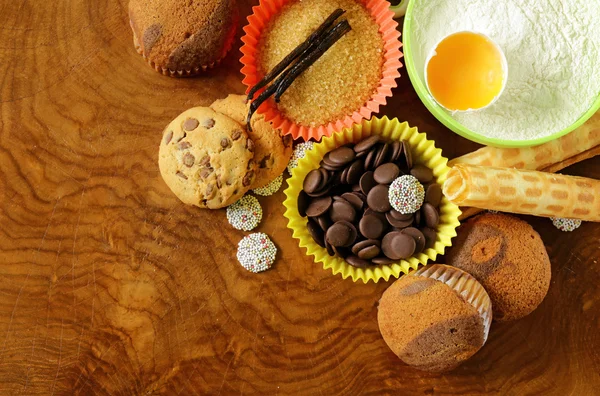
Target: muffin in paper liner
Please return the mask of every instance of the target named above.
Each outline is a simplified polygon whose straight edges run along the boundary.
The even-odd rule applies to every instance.
[[[414,164],[422,164],[430,168],[433,172],[436,183],[441,185],[446,179],[449,169],[446,158],[442,156],[441,149],[436,148],[433,141],[427,140],[426,133],[419,133],[416,127],[411,127],[405,122],[401,123],[395,118],[391,120],[384,117],[366,120],[329,137],[325,137],[322,142],[315,144],[312,150],[307,151],[305,157],[300,160],[292,172],[292,177],[288,179],[288,187],[285,191],[286,198],[284,202],[286,209],[284,215],[288,220],[288,226],[293,232],[293,237],[299,240],[299,246],[307,249],[307,255],[313,255],[315,262],[321,262],[324,269],[331,269],[334,274],[339,274],[345,279],[349,277],[355,282],[359,279],[366,283],[370,280],[377,282],[382,279],[388,281],[390,277],[398,278],[401,274],[417,269],[420,265],[426,265],[429,260],[435,260],[438,254],[444,254],[445,248],[451,246],[451,239],[456,236],[456,229],[459,224],[460,209],[443,197],[439,208],[440,222],[436,229],[437,233],[436,240],[433,246],[410,258],[388,265],[373,266],[365,269],[353,267],[342,258],[329,256],[326,250],[314,242],[307,229],[307,219],[300,216],[297,206],[297,199],[302,189],[305,176],[312,170],[318,168],[321,160],[327,152],[349,143],[356,143],[376,133],[387,140],[407,140],[410,144]]]
[[[386,105],[386,98],[392,96],[392,89],[397,87],[396,79],[400,77],[399,69],[403,66],[400,60],[403,56],[401,51],[400,32],[396,29],[398,24],[394,19],[394,12],[390,10],[390,3],[384,0],[360,0],[371,14],[379,26],[379,31],[384,42],[384,59],[382,67],[382,77],[378,87],[369,100],[359,109],[339,120],[332,120],[327,124],[316,127],[311,127],[297,124],[283,116],[278,110],[272,98],[264,102],[257,110],[259,114],[263,114],[266,120],[272,123],[275,129],[281,129],[284,134],[291,134],[294,139],[303,138],[306,142],[310,139],[320,141],[323,136],[329,136],[364,119],[370,118],[373,113],[378,113],[380,105]],[[263,76],[258,72],[257,55],[260,36],[271,19],[290,0],[260,0],[260,5],[253,7],[253,14],[247,18],[249,23],[243,29],[245,34],[242,38],[243,45],[241,51],[243,55],[240,61],[242,65],[243,83],[248,87],[247,91],[259,82]]]
[[[131,19],[130,20],[130,24],[133,34],[133,42],[136,52],[141,55],[151,68],[152,67],[157,72],[170,77],[193,77],[198,75],[219,65],[233,47],[234,44],[239,23],[239,11],[235,8],[234,20],[233,24],[234,26],[228,34],[228,36],[220,58],[217,60],[206,65],[187,70],[173,70],[161,66],[151,60],[144,54],[138,38],[133,27]]]
[[[416,276],[434,279],[443,283],[449,286],[466,302],[472,305],[479,313],[483,321],[484,329],[484,344],[487,340],[492,320],[492,305],[490,297],[482,285],[472,276],[466,272],[458,268],[440,264],[434,264],[434,265],[423,267],[409,274],[411,276]]]

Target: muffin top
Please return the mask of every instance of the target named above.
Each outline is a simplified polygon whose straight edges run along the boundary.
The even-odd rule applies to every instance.
[[[237,14],[235,0],[130,0],[129,7],[130,22],[134,33],[134,40],[140,51],[147,59],[159,66],[173,71],[190,70],[210,65],[223,57],[231,45],[234,37]]]
[[[542,302],[548,290],[551,276],[551,267],[549,258],[540,236],[528,223],[513,216],[487,213],[471,219],[459,229],[457,237],[447,257],[447,264],[463,269],[481,282],[489,294],[493,304],[494,318],[499,321],[514,320],[528,315]]]
[[[485,342],[485,331],[484,320],[475,307],[466,301],[448,285],[437,280],[419,276],[406,275],[402,277],[385,291],[379,303],[378,320],[381,333],[386,343],[398,357],[411,366],[425,371],[438,372],[451,370],[477,352]]]

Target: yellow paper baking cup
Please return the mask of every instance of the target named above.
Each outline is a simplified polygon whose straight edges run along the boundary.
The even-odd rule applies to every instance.
[[[366,283],[370,280],[377,282],[382,279],[388,281],[391,276],[397,278],[402,274],[418,268],[419,264],[426,265],[429,260],[435,260],[438,254],[442,255],[447,247],[451,246],[451,239],[456,236],[456,229],[459,224],[460,209],[443,197],[440,206],[440,223],[436,229],[437,235],[435,245],[408,259],[388,265],[376,266],[364,269],[351,266],[342,258],[329,256],[326,250],[314,242],[307,229],[307,219],[300,216],[297,207],[297,199],[303,187],[303,182],[308,172],[319,167],[320,162],[326,153],[336,148],[349,143],[356,143],[372,135],[379,135],[388,141],[405,140],[409,142],[414,163],[424,165],[432,169],[436,183],[442,185],[446,179],[449,169],[447,165],[448,159],[443,157],[441,149],[436,148],[433,141],[427,139],[426,133],[419,133],[416,127],[411,127],[405,122],[401,123],[395,118],[391,120],[384,117],[366,120],[331,136],[323,138],[322,142],[314,145],[299,162],[297,167],[292,171],[292,176],[288,181],[288,187],[285,191],[286,198],[284,202],[286,209],[284,215],[288,220],[288,226],[293,232],[293,237],[299,240],[300,247],[306,248],[308,255],[314,256],[314,260],[323,264],[323,269],[331,269],[334,274],[340,274],[345,279],[349,277],[355,282],[359,279]]]

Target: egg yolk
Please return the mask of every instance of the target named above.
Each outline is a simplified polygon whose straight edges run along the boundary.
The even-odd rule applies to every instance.
[[[472,109],[479,109],[488,105],[500,94],[503,86],[505,75],[502,52],[487,38],[479,34],[470,32],[460,32],[448,36],[439,43],[426,67],[428,89],[439,104],[452,111],[462,111]]]

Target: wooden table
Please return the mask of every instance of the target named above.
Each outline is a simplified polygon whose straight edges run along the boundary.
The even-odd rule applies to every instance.
[[[515,323],[494,324],[487,344],[475,357],[450,374],[438,375],[422,373],[405,366],[388,350],[377,329],[377,302],[389,283],[354,284],[315,265],[291,236],[283,216],[283,192],[261,200],[265,214],[259,230],[269,234],[280,249],[275,268],[259,275],[246,272],[235,260],[236,245],[244,234],[227,225],[224,211],[205,211],[182,205],[162,181],[156,162],[162,128],[185,108],[208,104],[230,92],[243,92],[236,50],[221,67],[197,79],[172,79],[157,74],[135,53],[128,24],[127,0],[1,1],[0,39],[0,395],[31,394],[184,394],[304,394],[308,395],[359,394],[499,394],[590,395],[600,393],[600,225],[587,223],[574,233],[560,233],[545,219],[527,218],[545,240],[552,262],[552,282],[547,298],[533,314]],[[398,90],[381,113],[400,118],[428,133],[450,158],[478,147],[447,130],[420,103],[403,68]],[[600,157],[566,168],[565,173],[600,178]],[[241,13],[248,14],[251,8],[245,3]]]

